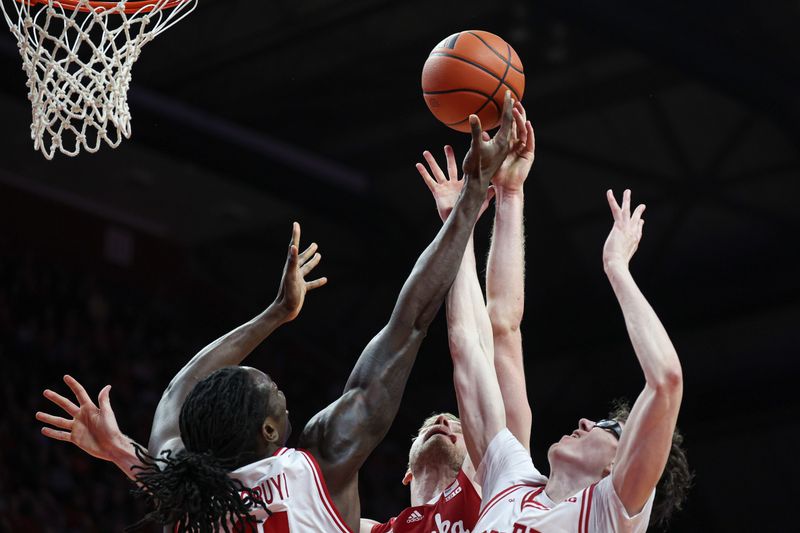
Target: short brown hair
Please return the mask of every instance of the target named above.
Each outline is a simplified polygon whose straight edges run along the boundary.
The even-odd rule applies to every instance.
[[[665,530],[672,515],[681,509],[690,489],[694,475],[689,467],[686,453],[682,446],[683,442],[683,436],[677,427],[673,433],[671,448],[664,471],[656,487],[656,493],[650,520],[649,531]],[[620,422],[626,422],[630,412],[630,406],[626,400],[618,399],[613,402],[609,417]]]

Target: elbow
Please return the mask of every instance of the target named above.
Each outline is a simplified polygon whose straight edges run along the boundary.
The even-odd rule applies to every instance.
[[[454,327],[448,327],[448,341],[451,354],[455,355],[460,354],[463,352],[470,346],[480,345],[480,338],[473,329],[471,330],[465,327],[456,326]]]
[[[683,388],[683,376],[681,367],[679,363],[675,363],[677,364],[671,365],[664,370],[656,381],[653,386],[659,393],[670,396],[681,395]]]
[[[512,337],[520,335],[520,321],[514,320],[498,320],[492,319],[491,322],[493,337],[496,339],[500,339],[506,337]]]
[[[519,331],[523,314],[522,309],[515,311],[507,311],[501,312],[490,304],[488,310],[494,336],[510,335],[515,334]]]

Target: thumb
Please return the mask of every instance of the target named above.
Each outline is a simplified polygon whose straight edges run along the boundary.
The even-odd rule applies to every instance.
[[[472,140],[472,145],[476,147],[480,144],[480,141],[482,137],[482,129],[480,120],[478,116],[473,114],[469,116],[469,122],[471,130]]]
[[[110,396],[111,385],[106,385],[100,392],[98,396],[98,404],[101,411],[111,411]]]

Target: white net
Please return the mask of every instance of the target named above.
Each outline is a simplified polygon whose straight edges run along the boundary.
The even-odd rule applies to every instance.
[[[197,6],[197,0],[167,0],[104,2],[76,0],[0,0],[0,7],[16,40],[28,80],[28,97],[32,105],[31,135],[35,148],[51,160],[57,151],[69,156],[76,156],[81,150],[94,153],[105,143],[115,148],[131,134],[131,118],[127,101],[127,95],[133,68],[143,46],[187,15]]]

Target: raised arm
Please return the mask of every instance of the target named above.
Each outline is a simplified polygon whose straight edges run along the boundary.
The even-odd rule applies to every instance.
[[[622,310],[630,339],[646,380],[645,386],[636,401],[624,427],[612,472],[613,486],[630,516],[639,512],[646,503],[662,474],[667,461],[681,403],[683,384],[681,365],[676,352],[660,320],[639,289],[629,271],[628,264],[636,250],[642,234],[644,205],[639,205],[632,215],[630,209],[630,190],[625,190],[621,208],[610,190],[606,194],[615,221],[604,247],[603,256],[604,268]]]
[[[506,414],[495,368],[491,326],[482,297],[476,302],[475,288],[480,294],[480,287],[475,264],[474,253],[466,254],[454,283],[447,297],[448,340],[454,369],[454,384],[466,447],[472,464],[476,467],[480,464],[486,449],[497,433],[506,427]]]
[[[487,434],[501,430],[504,422],[501,403],[490,395],[483,395],[489,381],[497,382],[492,370],[493,362],[493,345],[491,325],[477,273],[473,238],[471,234],[457,276],[447,296],[447,311],[448,335],[454,366],[454,381],[463,434],[470,461],[465,463],[464,470],[471,470],[480,463],[482,452],[488,444]],[[448,172],[447,177],[429,151],[423,153],[431,172],[419,163],[417,168],[435,199],[437,210],[443,221],[447,219],[464,181],[459,179],[453,149],[446,145],[445,152]],[[494,188],[490,187],[486,200],[480,210],[482,215],[494,195]]]
[[[515,130],[511,151],[492,181],[496,192],[494,225],[486,273],[487,303],[494,341],[494,363],[505,407],[507,427],[526,449],[530,449],[532,414],[527,395],[520,326],[523,317],[525,296],[524,292],[525,256],[523,214],[524,198],[523,186],[533,163],[535,142],[531,123],[525,119],[525,111],[521,104],[517,103],[514,110]]]
[[[156,455],[165,449],[181,447],[178,421],[182,404],[195,384],[222,367],[240,364],[256,347],[281,325],[294,319],[300,312],[307,292],[325,284],[327,278],[305,281],[305,277],[316,267],[321,257],[314,242],[304,252],[298,253],[301,227],[296,221],[292,229],[292,235],[278,295],[273,303],[257,316],[209,344],[194,356],[173,378],[164,392],[155,412],[148,448]]]
[[[357,525],[358,509],[356,475],[362,463],[387,432],[399,407],[406,382],[420,345],[456,274],[468,239],[489,185],[490,180],[507,153],[512,119],[510,94],[506,94],[503,123],[493,140],[484,140],[477,116],[470,117],[472,129],[472,144],[463,165],[465,185],[453,211],[432,242],[420,256],[402,289],[387,325],[371,340],[360,356],[347,382],[342,397],[312,419],[301,436],[300,443],[318,458],[334,500],[346,516],[348,524]]]

